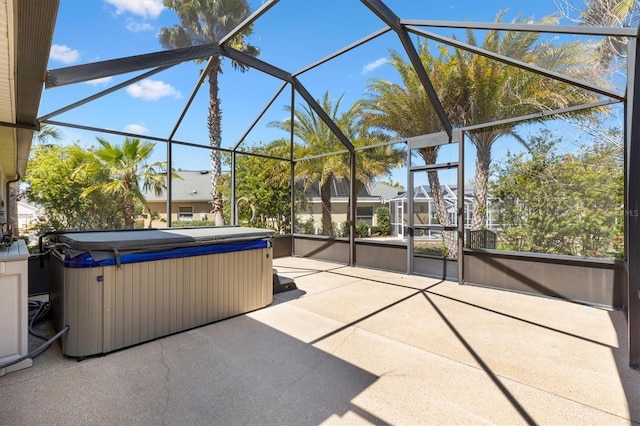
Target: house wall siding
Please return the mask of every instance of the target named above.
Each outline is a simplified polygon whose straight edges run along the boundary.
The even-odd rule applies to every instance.
[[[306,222],[310,217],[317,224],[319,229],[321,228],[322,216],[322,206],[319,200],[318,202],[310,202],[308,210],[299,214],[298,219],[299,222]],[[347,210],[348,204],[343,202],[331,204],[331,211],[332,223],[341,224],[347,222]],[[358,202],[357,207],[371,207],[373,210],[373,215],[371,219],[371,226],[377,226],[377,218],[374,211],[378,208],[382,206],[380,202]]]
[[[172,213],[171,216],[172,223],[173,222],[178,220],[178,206],[191,206],[193,209],[193,220],[201,220],[201,216],[205,218],[204,220],[212,220],[211,209],[211,205],[209,202],[195,201],[179,201],[171,203],[171,208]],[[160,218],[155,220],[150,224],[151,220],[149,214],[144,220],[144,227],[150,227],[161,228],[167,226],[167,203],[163,201],[161,202],[148,202],[148,206],[151,211],[158,213]]]

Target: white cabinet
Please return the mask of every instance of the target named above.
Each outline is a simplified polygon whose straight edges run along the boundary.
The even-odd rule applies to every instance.
[[[24,241],[20,240],[13,243],[10,247],[0,246],[0,365],[22,357],[28,353],[28,260],[29,254]],[[26,359],[18,363],[0,370],[0,376],[32,365],[32,359]]]

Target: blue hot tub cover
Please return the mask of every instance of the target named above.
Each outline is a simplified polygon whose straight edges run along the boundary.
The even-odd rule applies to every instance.
[[[123,263],[134,263],[155,260],[247,250],[271,247],[271,241],[274,231],[266,229],[229,226],[231,227],[213,227],[150,229],[113,231],[75,232],[57,234],[51,239],[54,250],[62,254],[65,266],[76,268],[113,265],[119,265]]]

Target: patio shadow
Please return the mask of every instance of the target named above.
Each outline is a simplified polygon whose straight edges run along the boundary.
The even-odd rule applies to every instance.
[[[377,376],[246,316],[241,316],[180,333],[81,362],[73,362],[61,354],[57,346],[34,361],[34,367],[13,373],[0,383],[0,418],[2,424],[41,424],[86,423],[117,424],[320,424],[328,419],[347,415],[376,424],[386,424],[384,420],[351,403],[354,398],[377,380]]]

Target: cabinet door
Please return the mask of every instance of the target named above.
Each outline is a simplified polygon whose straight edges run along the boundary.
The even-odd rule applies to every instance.
[[[27,354],[28,350],[28,302],[27,260],[0,262],[0,364],[8,362]],[[29,359],[14,365],[0,370],[0,375],[12,371],[31,366],[33,361]]]

